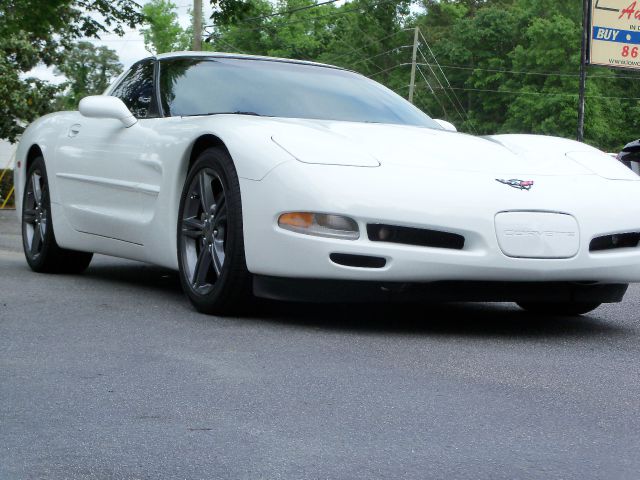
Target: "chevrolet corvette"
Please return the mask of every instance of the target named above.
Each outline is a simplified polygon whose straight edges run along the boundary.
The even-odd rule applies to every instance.
[[[254,296],[279,300],[316,301],[514,301],[526,310],[549,315],[581,315],[605,303],[621,302],[629,283],[640,281],[640,177],[610,156],[588,145],[561,138],[520,134],[477,136],[457,132],[449,122],[435,120],[387,88],[352,71],[313,62],[232,54],[181,52],[143,59],[124,72],[104,94],[83,98],[77,111],[57,112],[38,119],[27,128],[18,147],[15,180],[26,262],[36,272],[82,273],[96,253],[137,260],[177,270],[186,296],[199,311],[226,316],[243,309]]]

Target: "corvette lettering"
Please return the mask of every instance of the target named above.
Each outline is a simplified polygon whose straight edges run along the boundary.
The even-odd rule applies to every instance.
[[[577,232],[567,231],[548,231],[526,230],[508,230],[504,231],[504,236],[517,236],[540,237],[575,237]]]
[[[503,179],[495,179],[500,183],[510,186],[510,187],[522,190],[530,190],[534,184],[534,181],[529,180],[511,179],[507,180]]]

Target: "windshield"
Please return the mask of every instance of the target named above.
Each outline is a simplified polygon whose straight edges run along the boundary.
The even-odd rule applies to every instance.
[[[180,57],[161,60],[160,65],[160,94],[165,115],[178,116],[204,115],[219,113],[239,113],[278,117],[315,119],[396,124],[441,128],[437,123],[417,108],[387,88],[361,75],[333,68],[277,61],[224,58],[191,58]]]

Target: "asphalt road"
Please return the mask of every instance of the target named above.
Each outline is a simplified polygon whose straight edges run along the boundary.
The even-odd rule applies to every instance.
[[[511,304],[455,305],[417,309],[364,306],[320,307],[308,305],[269,305],[255,318],[213,318],[195,313],[182,295],[175,273],[129,261],[97,256],[87,273],[79,276],[38,275],[29,271],[22,257],[14,213],[0,212],[0,479],[425,479],[429,478],[632,479],[640,478],[640,288],[633,287],[622,304],[601,307],[588,317],[543,319],[524,313]]]

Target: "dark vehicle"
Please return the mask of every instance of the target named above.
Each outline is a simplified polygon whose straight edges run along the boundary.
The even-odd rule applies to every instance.
[[[636,174],[640,175],[640,140],[636,140],[629,143],[623,148],[623,150],[615,157],[628,167],[633,170]]]

